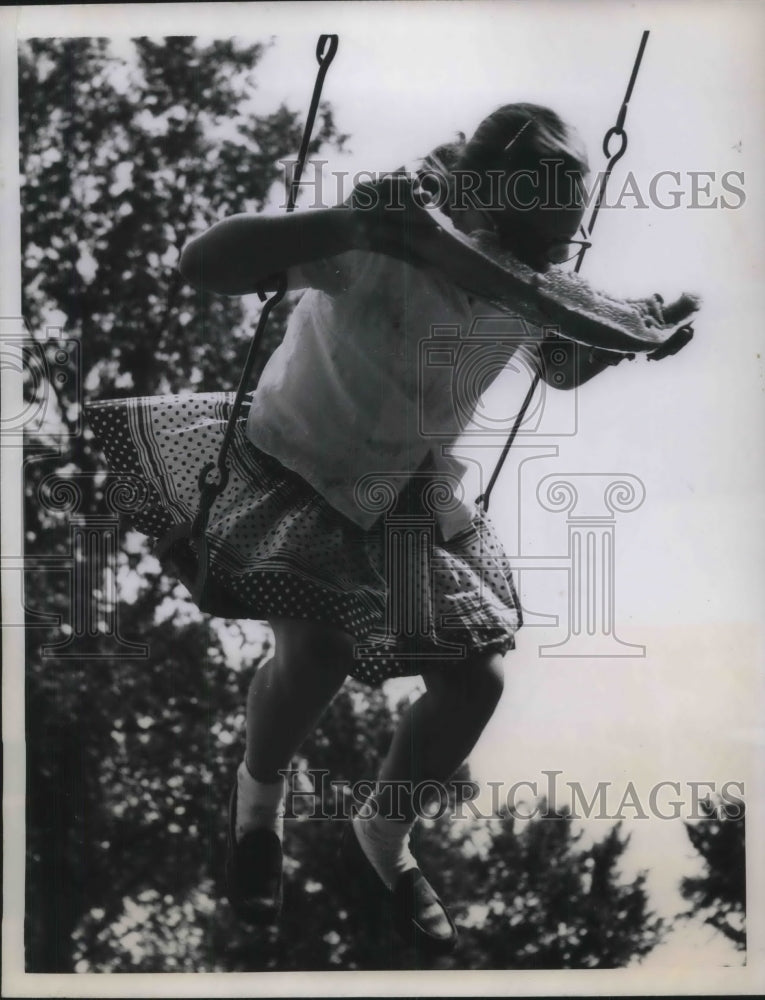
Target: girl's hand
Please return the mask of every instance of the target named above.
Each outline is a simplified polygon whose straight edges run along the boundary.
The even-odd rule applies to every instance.
[[[630,300],[640,308],[647,326],[668,327],[675,327],[684,320],[688,319],[698,307],[698,300],[684,293],[672,303],[665,305],[662,297],[656,293],[652,298],[641,300]],[[690,322],[677,329],[657,348],[646,355],[648,360],[659,360],[675,354],[691,341],[694,331]]]
[[[638,308],[647,326],[668,327],[675,327],[698,309],[699,303],[697,298],[684,293],[680,295],[678,299],[666,306],[663,297],[657,293],[650,297],[642,299],[628,299],[624,301]]]
[[[657,349],[647,354],[647,360],[660,360],[668,356],[675,354],[685,346],[693,337],[694,331],[690,323],[679,329],[674,333]]]

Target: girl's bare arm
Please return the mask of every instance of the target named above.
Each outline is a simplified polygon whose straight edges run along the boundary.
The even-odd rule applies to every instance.
[[[324,257],[332,257],[362,245],[359,224],[355,213],[344,205],[329,209],[321,209],[276,216],[248,214],[239,214],[226,218],[187,243],[182,252],[179,265],[182,275],[195,286],[223,295],[243,295],[276,287],[279,275],[295,266]]]
[[[438,228],[433,213],[426,211],[412,199],[410,182],[402,175],[389,175],[378,184],[359,184],[347,202],[332,208],[297,212],[287,215],[237,214],[224,219],[187,243],[182,252],[179,265],[182,275],[195,286],[224,295],[242,295],[277,287],[278,276],[293,267],[359,249],[382,253],[420,264],[428,262],[428,254],[420,252],[419,239],[423,231],[433,232]]]

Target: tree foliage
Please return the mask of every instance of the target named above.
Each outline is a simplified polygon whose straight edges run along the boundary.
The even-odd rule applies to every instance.
[[[22,50],[20,65],[20,120],[23,215],[23,261],[24,314],[34,329],[42,328],[42,306],[65,313],[68,330],[81,337],[86,385],[103,396],[138,395],[189,388],[204,390],[230,386],[235,380],[249,331],[240,299],[202,295],[182,281],[175,266],[183,243],[190,237],[227,214],[261,208],[274,184],[284,177],[279,160],[295,156],[302,133],[300,114],[283,106],[264,116],[247,111],[247,98],[256,88],[255,70],[265,46],[216,41],[204,46],[188,36],[161,40],[136,39],[133,63],[115,59],[105,39],[33,40]],[[329,107],[324,107],[310,152],[339,137]]]
[[[257,115],[249,105],[265,45],[178,38],[136,40],[120,54],[104,39],[32,39],[19,50],[24,314],[43,357],[27,392],[45,403],[46,422],[29,433],[24,470],[27,638],[27,968],[33,972],[182,971],[416,967],[423,959],[401,948],[386,923],[371,923],[369,909],[338,870],[336,855],[342,823],[310,819],[289,821],[285,911],[281,935],[255,935],[237,924],[221,897],[227,797],[243,744],[245,694],[250,672],[268,652],[269,634],[197,614],[178,583],[164,575],[143,539],[122,529],[87,535],[109,508],[103,463],[82,420],[82,399],[233,387],[252,328],[246,303],[199,293],[180,281],[175,263],[186,238],[227,213],[261,208],[281,176],[280,158],[295,156],[301,133],[300,115],[284,106]],[[626,842],[617,827],[593,847],[583,848],[568,815],[520,824],[511,817],[423,824],[422,863],[434,873],[463,930],[460,950],[444,968],[562,968],[622,965],[650,951],[662,929],[650,913],[642,875],[626,883],[620,873]],[[350,683],[335,700],[296,763],[351,781],[372,776],[395,721],[385,695]],[[343,143],[329,108],[323,107],[312,150]],[[292,303],[288,298],[276,312],[266,353],[277,342]],[[63,327],[62,337],[44,338],[49,325]]]
[[[474,953],[483,954],[489,967],[535,969],[620,967],[649,953],[661,937],[663,922],[649,913],[644,873],[627,882],[621,874],[623,856],[629,842],[618,823],[590,847],[581,846],[582,832],[576,832],[568,811],[547,815],[543,808],[538,819],[531,821],[501,822],[493,834],[487,858],[473,857],[468,863],[465,873],[476,897],[485,901],[485,911],[476,927],[469,932],[468,942]]]
[[[707,923],[723,934],[741,951],[746,950],[746,853],[745,808],[743,801],[732,799],[725,802],[706,801],[701,804],[703,818],[693,823],[685,823],[687,834],[703,863],[702,875],[684,878],[681,887],[682,895],[692,906],[685,916],[701,915]]]
[[[29,566],[51,566],[58,560],[63,572],[35,571],[26,574],[29,867],[27,916],[28,966],[37,971],[66,971],[72,967],[72,933],[110,887],[104,918],[107,922],[143,876],[141,858],[155,870],[150,885],[176,892],[183,868],[171,860],[199,864],[220,788],[224,754],[242,711],[242,678],[226,667],[219,632],[196,615],[179,627],[176,615],[157,624],[155,608],[184,601],[173,582],[161,576],[140,542],[131,554],[122,546],[91,585],[98,610],[76,578],[73,524],[108,514],[102,461],[82,420],[82,398],[235,388],[253,326],[242,300],[202,295],[181,281],[176,267],[180,249],[189,236],[229,213],[260,208],[283,173],[279,160],[295,156],[302,133],[301,115],[283,105],[263,116],[249,107],[265,45],[179,37],[156,40],[139,37],[120,56],[105,39],[32,39],[19,49],[19,88],[23,309],[38,360],[27,390],[46,415],[28,436],[25,469],[25,547]],[[326,105],[320,112],[311,151],[343,140]],[[126,645],[108,633],[117,613],[125,641],[148,644],[148,659],[123,659]],[[281,336],[290,303],[286,301],[273,317],[263,359]],[[113,608],[109,572],[139,595]],[[170,818],[192,800],[202,809],[181,827]],[[75,618],[87,610],[96,619],[81,636]],[[62,627],[44,626],[45,616],[57,616]],[[165,785],[172,775],[183,780],[180,790]],[[64,649],[67,633],[80,641]],[[48,339],[48,326],[63,328]]]

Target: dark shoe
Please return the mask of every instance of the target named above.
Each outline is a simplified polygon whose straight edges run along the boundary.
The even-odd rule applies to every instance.
[[[237,786],[235,782],[229,801],[228,832],[228,845],[226,863],[226,885],[228,898],[237,916],[246,922],[258,924],[271,924],[277,920],[281,910],[282,900],[282,848],[280,839],[272,830],[258,829],[246,832],[240,840],[236,840],[235,829],[237,801]]]
[[[340,858],[347,873],[358,880],[370,896],[380,903],[389,907],[393,923],[400,936],[410,945],[433,954],[443,954],[452,950],[457,940],[457,930],[445,906],[419,868],[411,869],[400,876],[391,892],[382,881],[364,853],[350,822],[344,830],[340,850]]]

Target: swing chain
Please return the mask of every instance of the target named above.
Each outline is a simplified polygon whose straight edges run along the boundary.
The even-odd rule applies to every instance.
[[[649,34],[649,30],[644,30],[625,95],[614,125],[608,129],[604,136],[602,146],[603,154],[609,159],[606,168],[600,180],[599,188],[593,211],[586,229],[589,237],[591,235],[605,196],[606,189],[612,170],[625,153],[628,145],[628,137],[624,127],[629,104],[643,56]],[[611,139],[620,138],[620,145],[613,153],[610,149]],[[584,247],[577,260],[575,271],[579,270],[586,249]]]
[[[607,169],[609,173],[626,151],[628,143],[628,137],[626,132],[621,128],[614,126],[609,129],[604,136],[602,148],[605,156],[610,158]],[[618,149],[612,153],[610,150],[610,140],[615,137],[620,138],[621,143]]]
[[[644,30],[624,98],[617,116],[615,124],[605,132],[602,144],[603,153],[609,159],[606,168],[601,178],[598,193],[590,220],[585,228],[589,240],[593,231],[612,170],[627,150],[628,138],[624,127],[629,103],[643,56],[650,30]],[[540,380],[540,371],[536,370],[529,389],[517,415],[512,428],[484,492],[477,497],[475,502],[485,514],[488,510],[491,493],[522,423]],[[589,243],[582,246],[577,256],[574,271],[579,272],[589,245]],[[612,153],[610,149],[611,140],[615,138],[621,139],[619,147]]]
[[[295,166],[295,170],[289,185],[288,201],[286,210],[290,214],[294,209],[303,169],[306,159],[325,76],[337,51],[339,43],[339,36],[332,34],[322,34],[317,42],[316,55],[319,68],[310,104],[302,139]]]
[[[300,148],[295,163],[295,171],[288,185],[288,196],[286,212],[291,213],[294,209],[299,190],[301,177],[308,150],[325,76],[338,49],[339,41],[339,36],[335,34],[322,34],[317,41],[316,56],[319,68],[309,108]],[[262,303],[266,301],[266,296],[262,289],[258,289],[257,293]]]
[[[206,594],[209,566],[209,548],[206,531],[213,503],[227,485],[230,473],[226,462],[229,448],[234,436],[243,402],[268,319],[272,310],[284,297],[287,291],[287,274],[280,274],[276,289],[269,299],[261,289],[257,293],[264,304],[251,342],[227,423],[217,460],[206,463],[198,476],[199,506],[193,521],[174,525],[157,543],[155,554],[160,558],[172,550],[175,543],[192,541],[197,543],[198,549],[196,579],[191,589],[192,597],[200,606]],[[337,35],[322,34],[318,40],[316,55],[319,67],[293,176],[289,183],[287,213],[294,210],[303,168],[307,155],[325,75],[338,49],[339,39]]]

